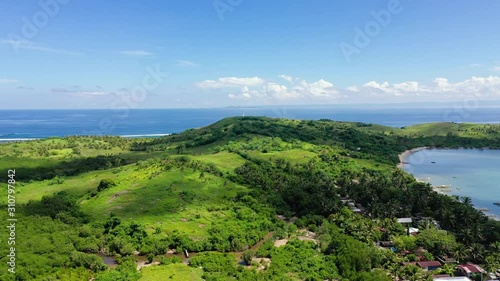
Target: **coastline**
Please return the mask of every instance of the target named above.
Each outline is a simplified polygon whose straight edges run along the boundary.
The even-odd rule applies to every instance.
[[[430,148],[431,147],[419,147],[409,150],[407,150],[402,153],[398,155],[399,159],[399,164],[398,162],[397,167],[403,169],[403,165],[405,164],[405,160],[412,154],[417,152],[423,150]]]
[[[407,158],[414,153],[418,152],[419,151],[432,148],[433,147],[419,147],[417,148],[405,151],[402,153],[398,155],[400,161],[397,165],[397,167],[404,170],[403,168],[406,163]],[[439,186],[435,186],[431,184],[432,188],[433,191],[440,194],[450,196],[452,196],[451,191],[451,187]],[[480,211],[484,213],[488,218],[498,221],[500,221],[500,216],[496,215],[495,214],[490,212],[489,209],[474,207],[475,209]],[[412,176],[416,179],[415,180],[424,182],[429,183],[427,180],[420,180]]]

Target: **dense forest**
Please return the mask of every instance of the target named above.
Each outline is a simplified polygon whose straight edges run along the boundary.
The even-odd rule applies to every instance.
[[[1,270],[0,280],[165,280],[363,280],[432,280],[432,273],[455,274],[454,264],[470,262],[480,264],[489,274],[500,270],[500,222],[490,219],[472,205],[470,198],[443,195],[435,192],[429,184],[416,181],[413,177],[397,167],[400,152],[419,147],[454,148],[500,148],[500,125],[440,123],[419,125],[400,129],[370,124],[326,120],[308,121],[252,117],[226,118],[206,127],[164,137],[135,139],[106,136],[54,138],[0,145],[0,171],[6,178],[10,169],[15,169],[16,225],[16,257],[15,274]],[[424,271],[411,262],[438,260],[452,257],[457,263],[444,265],[433,272]],[[413,218],[412,227],[420,229],[418,235],[408,235],[408,226],[397,223],[397,218]],[[6,267],[10,250],[4,245],[0,250],[0,261]],[[5,196],[0,199],[2,210],[6,210],[8,201]],[[1,231],[1,240],[6,241],[8,232]],[[5,211],[0,216],[5,222],[8,215]],[[7,177],[1,188],[7,190]],[[390,242],[392,247],[385,247],[383,242]]]

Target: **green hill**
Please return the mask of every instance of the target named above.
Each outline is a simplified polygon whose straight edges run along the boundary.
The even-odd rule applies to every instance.
[[[472,207],[467,198],[453,198],[435,193],[429,185],[416,182],[411,176],[396,168],[399,154],[408,149],[423,146],[446,147],[500,147],[500,125],[439,123],[418,125],[399,129],[380,125],[326,120],[308,121],[252,117],[225,118],[209,126],[159,138],[127,139],[116,137],[68,137],[0,145],[0,172],[6,175],[8,169],[15,169],[16,227],[17,279],[12,274],[2,273],[0,280],[81,280],[87,280],[92,276],[97,280],[163,280],[163,275],[179,280],[188,275],[197,280],[317,280],[348,278],[352,280],[385,280],[412,275],[427,278],[424,272],[400,266],[409,257],[373,246],[377,241],[392,239],[406,241],[404,228],[394,220],[398,217],[424,217],[437,222],[446,232],[430,228],[429,237],[443,237],[438,241],[421,238],[399,247],[412,249],[418,245],[427,249],[431,258],[444,254],[462,253],[461,260],[482,263],[500,260],[496,250],[500,241],[500,225]],[[115,269],[106,267],[98,254],[112,256],[120,263]],[[355,202],[363,211],[363,215],[353,213],[346,198]],[[158,263],[137,271],[136,266],[146,259]],[[188,266],[182,263],[184,249],[194,256]],[[2,246],[0,262],[7,263],[8,248]],[[7,210],[8,198],[4,195],[0,200],[3,209]],[[288,241],[284,247],[272,246],[275,240]],[[1,240],[7,239],[7,232],[1,232]],[[0,217],[5,220],[8,214],[3,211]]]

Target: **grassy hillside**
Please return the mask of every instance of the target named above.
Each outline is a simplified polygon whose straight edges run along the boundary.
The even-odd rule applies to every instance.
[[[500,147],[500,126],[444,123],[426,124],[397,129],[379,125],[325,120],[307,121],[252,117],[225,118],[209,126],[155,139],[127,139],[116,137],[68,137],[0,145],[0,172],[6,175],[8,169],[16,169],[15,195],[19,237],[16,246],[18,252],[17,279],[8,274],[0,275],[0,280],[78,280],[76,276],[93,277],[97,280],[161,280],[166,277],[175,280],[201,280],[316,280],[348,278],[352,280],[387,280],[387,275],[403,277],[407,272],[399,264],[408,257],[383,251],[372,246],[380,239],[404,235],[404,229],[393,219],[404,216],[427,216],[452,233],[449,244],[432,248],[422,240],[418,246],[429,247],[430,255],[450,254],[460,247],[471,248],[481,252],[481,256],[466,255],[463,259],[483,263],[486,257],[497,258],[494,248],[500,239],[500,226],[477,211],[464,199],[456,199],[434,193],[428,185],[418,182],[394,166],[401,151],[420,146],[459,147]],[[365,215],[353,214],[341,199],[346,197],[357,202],[365,211]],[[114,269],[107,269],[98,253],[114,256],[120,265]],[[172,258],[184,261],[183,250],[199,253],[188,265],[172,262]],[[137,272],[136,263],[145,259],[164,264],[148,266]],[[273,247],[274,240],[291,240],[285,247]],[[372,260],[368,263],[357,264],[356,258],[366,256]],[[7,248],[0,248],[1,262],[6,263]],[[7,196],[2,196],[0,204],[7,210]],[[465,217],[468,227],[456,229]],[[0,216],[5,220],[7,215],[4,211]],[[373,279],[365,279],[369,271]],[[0,186],[7,190],[5,180]],[[7,239],[3,231],[0,238]]]

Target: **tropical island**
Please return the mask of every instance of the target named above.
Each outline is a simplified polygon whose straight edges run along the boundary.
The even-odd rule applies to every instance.
[[[2,270],[0,280],[207,280],[432,280],[433,276],[466,275],[474,281],[494,274],[500,269],[500,222],[488,218],[471,204],[470,198],[437,194],[429,184],[418,181],[398,167],[401,153],[420,147],[453,148],[500,148],[500,125],[484,124],[433,123],[400,128],[352,122],[294,120],[259,117],[237,117],[225,119],[206,127],[158,138],[126,138],[110,136],[73,136],[0,144],[0,171],[4,175],[15,169],[15,177],[2,182],[2,191],[15,188],[16,250],[15,275]],[[1,220],[8,221],[8,196],[1,196]],[[9,262],[10,248],[0,247],[0,261],[4,266]],[[1,241],[7,241],[9,233],[1,231]]]

